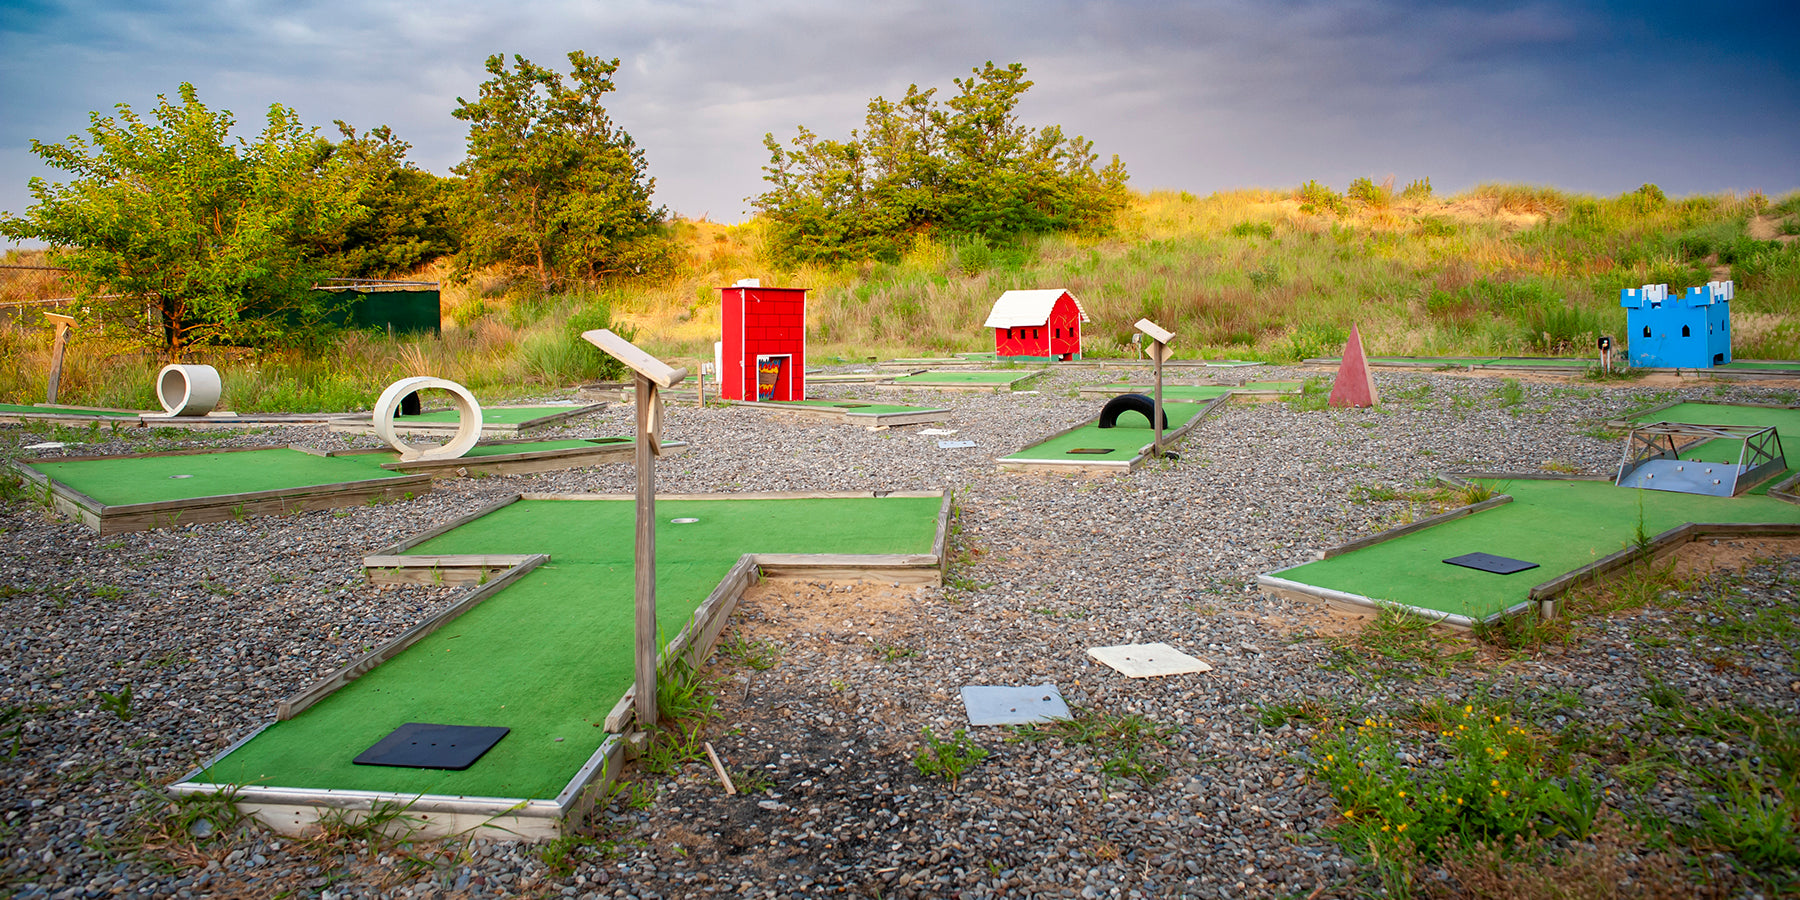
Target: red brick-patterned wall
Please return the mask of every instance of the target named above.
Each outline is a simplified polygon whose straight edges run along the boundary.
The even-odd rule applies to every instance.
[[[806,357],[804,307],[806,289],[745,287],[722,288],[722,370],[719,376],[721,396],[727,399],[757,400],[757,360],[759,356],[790,356],[775,392],[775,400],[800,400],[805,398],[804,373]]]

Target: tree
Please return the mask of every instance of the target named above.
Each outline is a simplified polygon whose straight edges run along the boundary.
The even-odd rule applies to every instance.
[[[752,201],[771,223],[771,242],[778,260],[787,263],[893,257],[912,236],[979,237],[1000,243],[1033,233],[1105,231],[1125,199],[1126,170],[1116,155],[1106,168],[1096,171],[1092,143],[1081,137],[1066,138],[1058,125],[1037,130],[1020,124],[1013,110],[1031,84],[1021,63],[999,68],[990,61],[968,78],[953,79],[959,93],[942,106],[934,100],[936,90],[912,85],[898,102],[876,97],[869,103],[864,130],[845,141],[822,140],[803,126],[787,150],[770,133],[764,142],[771,155],[764,179],[773,187]]]
[[[88,140],[72,135],[64,145],[32,141],[32,151],[52,166],[76,177],[58,185],[33,177],[29,186],[35,201],[23,217],[0,213],[0,235],[47,242],[53,263],[67,267],[80,296],[110,326],[127,325],[130,336],[176,360],[192,345],[207,343],[277,343],[303,341],[315,335],[334,298],[309,289],[323,272],[307,250],[339,233],[362,212],[357,201],[363,186],[354,170],[331,163],[327,145],[287,107],[271,105],[263,132],[252,143],[228,136],[235,121],[229,111],[214,112],[199,101],[193,85],[183,83],[178,104],[159,94],[152,123],[120,103],[114,116],[91,113]]]
[[[401,140],[385,125],[360,134],[341,120],[335,122],[342,139],[331,145],[332,163],[352,169],[363,188],[359,201],[364,210],[324,246],[317,248],[322,264],[341,277],[379,278],[411,270],[435,259],[454,254],[460,246],[454,203],[458,180],[440,177],[416,167],[404,158],[411,145]]]
[[[473,270],[496,263],[531,269],[545,291],[573,278],[657,274],[673,265],[675,248],[662,227],[666,212],[650,205],[655,180],[648,176],[644,152],[611,121],[601,101],[611,91],[619,60],[604,61],[576,50],[568,54],[571,70],[569,80],[516,54],[510,71],[502,54],[489,57],[485,68],[492,77],[481,85],[478,101],[459,100],[454,116],[469,122],[468,158],[455,169],[463,176],[464,244],[457,257],[457,271],[466,277]]]

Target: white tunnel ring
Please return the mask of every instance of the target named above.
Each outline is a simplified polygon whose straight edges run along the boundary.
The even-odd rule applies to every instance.
[[[190,364],[172,364],[164,367],[158,374],[155,386],[158,401],[163,408],[165,417],[205,416],[215,408],[222,393],[222,384],[218,371],[210,365]]]
[[[426,376],[414,376],[397,381],[384,390],[375,405],[373,423],[376,435],[400,453],[402,461],[449,459],[460,458],[476,445],[481,435],[483,424],[481,408],[473,396],[465,387],[449,380]],[[407,443],[395,432],[394,417],[401,400],[411,393],[427,389],[440,389],[450,393],[459,417],[456,435],[447,444],[415,447]]]

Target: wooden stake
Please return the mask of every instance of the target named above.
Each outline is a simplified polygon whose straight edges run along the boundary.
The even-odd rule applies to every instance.
[[[57,402],[60,378],[66,342],[67,333],[74,323],[74,318],[65,315],[48,313],[44,317],[55,325],[55,332],[51,368],[48,376],[47,393],[47,403],[54,406]]]
[[[636,524],[635,557],[636,640],[635,644],[636,714],[639,728],[648,731],[655,726],[657,719],[657,684],[655,534],[655,490],[652,421],[653,407],[659,398],[657,385],[646,375],[639,373],[635,376],[637,421],[636,462]]]
[[[710,742],[703,742],[704,749],[716,773],[721,781],[728,796],[735,795],[737,792],[733,783]]]

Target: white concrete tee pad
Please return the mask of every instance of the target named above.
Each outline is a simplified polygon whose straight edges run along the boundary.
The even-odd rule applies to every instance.
[[[1211,666],[1164,643],[1154,643],[1092,648],[1088,650],[1089,655],[1127,676],[1136,678],[1206,672],[1211,671]]]

